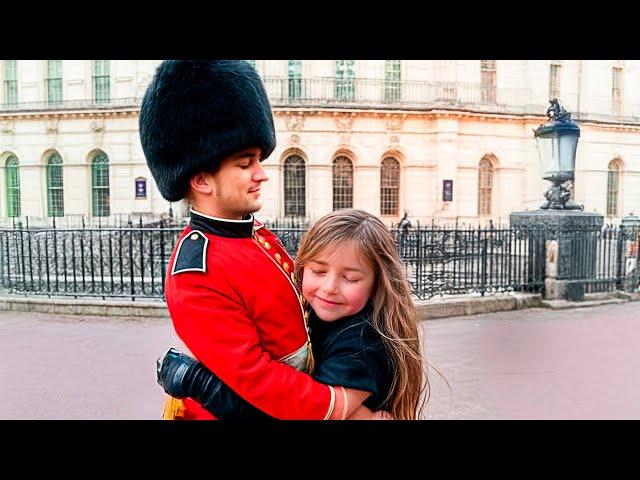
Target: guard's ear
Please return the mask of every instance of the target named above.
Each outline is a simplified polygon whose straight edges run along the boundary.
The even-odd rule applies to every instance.
[[[207,195],[211,194],[214,188],[213,178],[211,174],[207,172],[199,172],[191,177],[189,181],[189,185],[192,191],[198,192]]]

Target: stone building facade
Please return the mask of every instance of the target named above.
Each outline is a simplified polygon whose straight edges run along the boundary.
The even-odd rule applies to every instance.
[[[542,179],[532,130],[544,121],[549,97],[558,97],[582,128],[577,153],[574,199],[588,210],[604,214],[611,223],[640,210],[640,61],[351,60],[258,60],[253,62],[264,80],[275,114],[277,148],[264,166],[271,179],[263,186],[262,220],[291,216],[313,219],[336,208],[352,206],[373,212],[388,222],[397,222],[406,210],[413,221],[448,223],[506,222],[511,211],[539,208],[548,184]],[[154,217],[172,212],[181,216],[187,211],[182,202],[171,205],[160,196],[144,160],[137,129],[140,100],[159,60],[2,60],[0,70],[0,218],[64,216],[114,222],[130,215]]]

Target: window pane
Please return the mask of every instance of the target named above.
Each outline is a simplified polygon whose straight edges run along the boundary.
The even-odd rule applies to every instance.
[[[619,165],[613,161],[609,166],[607,185],[607,216],[617,216],[618,212],[617,206],[618,202],[619,184]]]
[[[62,60],[49,60],[47,63],[47,73],[46,84],[47,104],[57,104],[62,102]]]
[[[335,95],[336,99],[351,101],[355,99],[355,72],[354,70],[355,60],[336,60],[336,86]]]
[[[333,210],[353,207],[353,167],[351,162],[346,156],[338,156],[333,163]]]
[[[101,152],[94,157],[92,165],[92,206],[93,216],[107,216],[110,214],[109,195],[109,167],[107,155]]]
[[[481,60],[481,102],[486,103],[495,103],[496,99],[497,80],[496,79],[496,60]]]
[[[288,93],[290,99],[296,99],[301,97],[302,91],[302,60],[289,60],[288,65]]]
[[[560,98],[560,81],[561,65],[553,64],[550,67],[549,92],[549,99],[556,98]]]
[[[401,65],[400,60],[385,60],[385,92],[384,99],[389,102],[401,100]]]
[[[399,163],[394,157],[388,157],[383,160],[381,168],[381,215],[397,215],[399,210],[399,171],[400,173]]]
[[[110,102],[110,60],[95,60],[94,83],[94,91],[95,101],[99,103]]]
[[[58,154],[54,153],[48,160],[46,169],[47,183],[48,215],[50,217],[57,217],[64,216],[63,176],[62,160]]]
[[[482,159],[479,165],[478,190],[478,215],[491,215],[491,210],[492,185],[493,173],[493,167],[490,161],[486,159]]]
[[[21,215],[20,192],[19,165],[18,160],[15,156],[11,156],[7,159],[6,166],[6,175],[7,197],[7,213],[8,217],[18,217]]]
[[[5,104],[14,105],[18,103],[18,93],[17,70],[17,60],[4,60],[4,80],[5,100]]]
[[[614,115],[618,115],[622,114],[623,90],[623,69],[618,67],[614,67],[612,73],[612,112]]]
[[[303,217],[306,215],[305,194],[305,166],[304,161],[300,156],[292,155],[287,158],[284,163],[284,196],[285,210],[284,214],[287,216],[298,216]]]

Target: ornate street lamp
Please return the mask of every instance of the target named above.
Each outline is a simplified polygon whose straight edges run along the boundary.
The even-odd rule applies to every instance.
[[[583,206],[576,204],[570,200],[571,193],[568,186],[574,179],[576,149],[580,132],[578,125],[571,121],[571,114],[562,107],[556,98],[550,100],[550,105],[546,113],[549,119],[546,123],[540,125],[534,132],[543,173],[543,178],[551,181],[552,185],[544,195],[547,200],[540,209],[571,210],[583,210]]]

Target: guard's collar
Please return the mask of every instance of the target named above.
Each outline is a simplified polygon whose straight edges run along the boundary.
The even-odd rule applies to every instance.
[[[242,220],[233,220],[214,217],[198,212],[191,208],[190,211],[190,228],[213,234],[218,236],[230,238],[249,238],[252,236],[254,224],[254,218],[252,214],[247,214]]]

